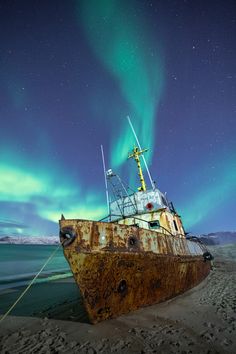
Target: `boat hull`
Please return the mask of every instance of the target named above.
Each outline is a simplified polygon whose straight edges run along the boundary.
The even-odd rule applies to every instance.
[[[107,251],[99,252],[75,252],[65,248],[64,253],[71,267],[75,280],[79,287],[89,319],[93,324],[108,319],[113,318],[141,307],[161,302],[176,296],[197,285],[209,274],[211,266],[210,262],[205,260],[202,256],[156,254],[152,252],[111,252]]]

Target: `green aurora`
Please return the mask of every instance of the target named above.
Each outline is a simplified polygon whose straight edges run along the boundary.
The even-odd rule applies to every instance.
[[[164,70],[162,57],[159,43],[153,39],[150,31],[148,31],[146,23],[133,12],[134,4],[130,1],[103,0],[99,1],[94,0],[79,2],[78,11],[78,18],[82,21],[83,27],[92,49],[112,77],[116,79],[121,94],[129,110],[127,114],[133,118],[141,144],[150,149],[146,159],[150,162],[154,145],[154,141],[155,117],[163,88],[164,78]],[[115,168],[121,165],[127,158],[127,152],[132,149],[134,142],[133,136],[127,121],[124,119],[118,123],[112,121],[111,123],[113,130],[112,149],[111,154],[111,165]]]
[[[212,212],[221,211],[226,211],[221,209],[221,204],[228,200],[236,200],[236,160],[235,154],[230,157],[222,155],[213,167],[211,172],[208,171],[210,164],[204,169],[204,166],[201,167],[201,173],[203,176],[202,184],[197,186],[196,190],[192,191],[188,200],[185,196],[180,204],[180,209],[185,227],[189,230],[194,227],[200,224],[210,216]],[[211,179],[209,182],[209,176]]]
[[[45,111],[29,110],[34,95],[30,85],[32,80],[28,83],[18,73],[19,79],[14,71],[15,65],[11,69],[14,74],[7,81],[6,90],[10,103],[8,109],[10,114],[1,116],[12,124],[9,135],[3,126],[0,147],[0,196],[2,220],[12,219],[17,220],[15,228],[6,225],[1,227],[2,234],[11,234],[12,231],[19,234],[27,233],[32,235],[47,234],[47,228],[44,224],[45,220],[56,223],[53,227],[57,231],[57,222],[62,212],[68,218],[100,219],[106,215],[105,195],[102,179],[88,185],[86,173],[82,169],[77,173],[79,164],[68,169],[68,161],[60,155],[51,156],[57,149],[56,144],[63,139],[52,140],[52,126],[43,123],[43,117],[54,125],[60,126],[57,115],[59,111],[50,111],[50,106],[45,105]],[[82,27],[91,49],[91,52],[116,84],[117,94],[131,118],[143,148],[150,148],[147,159],[151,163],[155,135],[158,128],[158,106],[164,90],[165,82],[164,58],[159,38],[153,38],[152,32],[142,11],[135,13],[133,1],[100,0],[76,1],[76,11],[77,27]],[[221,215],[221,203],[232,204],[236,197],[236,175],[235,142],[224,155],[217,154],[213,170],[209,172],[206,167],[211,164],[206,155],[202,155],[198,167],[190,165],[186,173],[189,184],[181,188],[181,193],[176,193],[177,199],[176,207],[181,213],[186,230],[193,228],[203,227],[211,215]],[[124,166],[123,162],[127,159],[127,152],[133,147],[134,139],[125,115],[118,120],[113,117],[105,117],[105,121],[111,131],[110,167],[118,169]],[[136,173],[134,162],[130,161],[125,169]],[[45,97],[38,101],[38,96],[34,103],[40,106],[40,102],[47,103]],[[23,224],[29,224],[28,230],[20,227],[19,219]],[[117,108],[112,101],[112,108],[117,115]],[[37,222],[31,219],[32,215],[39,218]],[[15,111],[17,119],[10,121]],[[200,176],[198,183],[194,183],[196,176]],[[78,112],[80,108],[76,101],[75,105]],[[22,62],[20,68],[24,66],[25,56]],[[75,154],[72,159],[81,157]],[[130,182],[133,177],[130,171]],[[183,182],[177,180],[176,185]],[[21,144],[22,140],[28,144]],[[37,76],[36,83],[40,82]],[[221,120],[225,119],[223,113]],[[171,184],[171,178],[167,177]],[[228,213],[225,207],[224,213]],[[143,18],[138,14],[142,13]]]
[[[104,198],[103,193],[97,192],[92,190],[84,196],[82,191],[76,182],[66,176],[60,178],[60,183],[56,183],[58,179],[58,169],[54,167],[54,172],[50,169],[41,169],[40,173],[37,167],[31,162],[31,168],[26,166],[30,164],[30,161],[23,157],[19,162],[19,156],[17,153],[14,158],[7,158],[8,162],[3,160],[0,166],[0,202],[15,203],[18,207],[18,216],[25,213],[27,206],[32,206],[34,213],[42,219],[57,223],[62,211],[69,218],[74,218],[79,217],[87,219],[98,219],[106,215],[107,208],[103,203]],[[21,234],[24,230],[19,227],[8,229],[7,224],[1,230],[6,234],[13,231]],[[31,219],[31,233],[38,236],[38,231],[37,226],[33,228]],[[1,214],[2,218],[7,219],[8,215],[3,210]],[[59,173],[60,177],[63,173]]]
[[[24,203],[32,203],[35,205],[36,213],[42,218],[53,222],[57,222],[61,212],[65,213],[67,218],[75,218],[79,217],[87,219],[99,219],[106,215],[106,209],[103,192],[92,191],[84,196],[82,190],[78,186],[75,181],[69,180],[61,181],[60,185],[55,184],[56,176],[52,172],[42,173],[40,175],[36,169],[28,168],[24,164],[22,158],[21,167],[12,161],[11,163],[3,162],[0,166],[0,201],[5,202],[14,202],[24,209]],[[220,210],[221,202],[236,197],[236,190],[235,186],[236,176],[236,161],[234,157],[230,160],[222,156],[220,160],[225,160],[223,164],[219,163],[215,166],[213,175],[213,181],[197,187],[195,192],[192,192],[187,201],[185,197],[177,204],[177,210],[180,210],[186,230],[189,230],[202,222],[211,215],[212,211]],[[24,231],[20,227],[16,227],[16,231],[20,234]],[[8,230],[6,225],[4,232],[6,233],[13,230]],[[209,171],[205,170],[205,174],[209,177]],[[37,236],[37,228],[34,231]],[[7,219],[7,215],[2,214]],[[205,181],[208,177],[204,177]]]

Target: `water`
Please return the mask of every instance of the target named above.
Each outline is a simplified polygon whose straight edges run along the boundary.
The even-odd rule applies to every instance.
[[[0,244],[0,291],[5,289],[22,286],[28,283],[41,268],[52,253],[58,246],[56,245],[30,245]],[[72,275],[68,264],[64,257],[62,248],[59,248],[54,256],[44,269],[40,276],[36,281],[36,283],[43,282],[68,277]]]

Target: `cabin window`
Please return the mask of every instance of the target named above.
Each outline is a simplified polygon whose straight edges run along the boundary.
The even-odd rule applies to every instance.
[[[173,220],[174,226],[176,231],[179,231],[177,225],[177,224],[175,220]]]
[[[149,222],[149,228],[152,229],[158,229],[160,226],[159,220],[157,220]]]

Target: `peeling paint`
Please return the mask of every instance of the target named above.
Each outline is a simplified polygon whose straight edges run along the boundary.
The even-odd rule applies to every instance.
[[[210,270],[210,262],[203,259],[204,246],[192,241],[187,240],[181,235],[168,235],[160,232],[122,224],[80,220],[64,220],[60,221],[60,238],[63,245],[65,238],[64,230],[71,230],[70,235],[76,235],[72,241],[64,244],[64,254],[69,263],[83,298],[84,304],[91,322],[96,323],[106,319],[113,318],[143,306],[164,301],[179,294],[196,285],[206,277]]]

